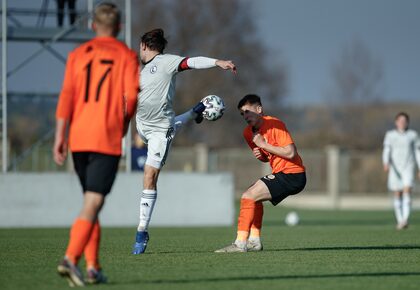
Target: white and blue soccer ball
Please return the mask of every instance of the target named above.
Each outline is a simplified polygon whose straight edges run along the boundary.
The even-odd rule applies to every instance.
[[[225,109],[225,105],[223,99],[218,96],[214,95],[209,95],[205,97],[200,101],[205,105],[206,109],[203,112],[203,116],[205,120],[211,121],[215,121],[221,118],[223,115]]]
[[[294,226],[298,225],[299,221],[299,216],[295,211],[291,211],[286,215],[285,220],[286,225],[290,226]]]

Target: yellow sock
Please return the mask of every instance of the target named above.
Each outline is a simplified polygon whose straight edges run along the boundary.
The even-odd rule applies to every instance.
[[[249,232],[245,231],[239,231],[237,232],[237,236],[236,240],[239,241],[247,241],[249,234]]]
[[[261,234],[261,230],[257,228],[253,227],[251,227],[250,236],[250,238],[260,238]]]

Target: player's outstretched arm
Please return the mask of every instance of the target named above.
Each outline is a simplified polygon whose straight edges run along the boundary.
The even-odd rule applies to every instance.
[[[186,58],[182,60],[178,67],[178,71],[181,71],[189,69],[206,69],[216,67],[216,66],[221,68],[225,70],[229,70],[234,73],[236,74],[237,72],[236,66],[232,61],[228,60],[219,60],[212,58],[211,58],[199,56],[198,57],[194,57]]]
[[[237,72],[236,65],[230,60],[217,60],[216,63],[217,66],[225,70],[229,70],[233,73],[236,74]]]

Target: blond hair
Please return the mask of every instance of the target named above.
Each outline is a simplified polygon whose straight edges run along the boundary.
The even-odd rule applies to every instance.
[[[113,30],[114,34],[118,32],[121,19],[121,14],[118,8],[115,4],[111,3],[102,3],[98,5],[97,5],[95,9],[93,17],[96,24],[100,26],[108,28]]]

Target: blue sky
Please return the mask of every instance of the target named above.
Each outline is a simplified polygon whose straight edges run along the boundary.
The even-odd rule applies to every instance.
[[[338,60],[344,47],[357,39],[363,42],[374,56],[382,62],[384,69],[383,87],[385,99],[389,101],[420,101],[420,1],[416,0],[298,0],[260,0],[253,3],[258,3],[258,13],[257,22],[262,38],[268,40],[273,51],[280,53],[288,65],[290,74],[288,101],[292,104],[300,105],[325,102],[325,93],[331,84],[331,65]]]
[[[420,1],[416,0],[260,0],[253,2],[253,11],[261,41],[265,41],[273,57],[279,56],[280,60],[286,63],[289,69],[289,89],[287,100],[289,104],[300,106],[325,102],[325,95],[332,82],[331,65],[338,60],[344,47],[356,40],[362,41],[374,56],[382,62],[384,69],[383,87],[385,101],[420,101]],[[9,90],[17,91],[56,92],[60,89],[64,67],[61,63],[44,52],[41,57],[34,60],[28,67],[9,78]],[[15,66],[40,46],[35,44],[10,43],[9,48],[9,69]],[[9,6],[18,7],[39,7],[42,1],[24,0],[9,1]],[[70,46],[61,44],[56,46],[65,56]],[[54,1],[50,1],[50,8],[54,9]]]

